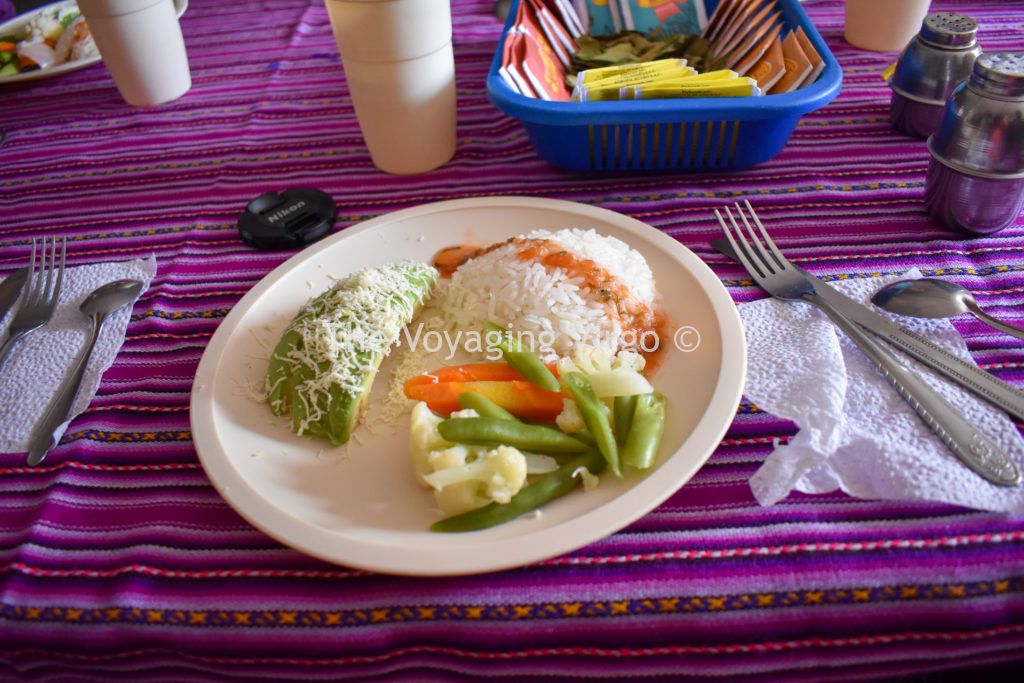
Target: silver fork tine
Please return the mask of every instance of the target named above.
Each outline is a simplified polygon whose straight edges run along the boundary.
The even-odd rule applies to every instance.
[[[748,254],[746,241],[738,231],[737,225],[737,233],[734,237],[733,231],[731,230],[719,211],[715,208],[714,212],[727,238],[740,260],[745,269],[749,271],[753,271],[762,276],[764,275],[760,268],[752,262]],[[738,243],[737,238],[742,242],[743,246]],[[732,224],[735,225],[734,219]],[[728,206],[726,210],[728,214]],[[730,214],[730,220],[732,219]]]
[[[789,264],[788,260],[784,256],[774,241],[767,232],[753,208],[750,204],[749,200],[745,200],[745,203],[752,219],[755,223],[769,248],[770,252],[781,269],[785,269]]]
[[[41,264],[42,269],[45,274],[45,281],[41,284],[38,304],[44,304],[49,301],[53,285],[54,277],[54,263],[56,252],[56,238],[51,238],[51,249],[49,254],[47,254],[47,240],[44,235]],[[49,255],[49,263],[46,261]]]
[[[760,244],[755,235],[751,232],[749,239],[745,234],[733,215],[731,209],[727,206],[725,209],[736,235],[748,252],[748,256],[762,276],[769,276],[773,271],[770,263],[765,260]]]
[[[765,249],[760,239],[747,219],[740,205],[737,203],[734,205],[740,218],[745,226],[746,230],[752,244],[752,250],[756,255],[762,265],[762,270],[769,275],[776,272],[778,268],[768,257]],[[742,231],[737,223],[737,230]]]
[[[35,273],[36,267],[36,241],[33,237],[30,258],[30,262],[26,276],[26,281],[24,287],[24,294],[22,300],[21,307],[28,306],[33,294],[36,283]]]
[[[48,287],[47,298],[48,306],[51,311],[54,309],[61,290],[65,266],[66,250],[66,237],[61,237],[61,244],[60,265],[57,264],[57,238],[53,237],[53,251],[51,257],[51,264],[50,275],[52,279],[52,288]],[[48,285],[50,284],[49,279],[48,277]]]

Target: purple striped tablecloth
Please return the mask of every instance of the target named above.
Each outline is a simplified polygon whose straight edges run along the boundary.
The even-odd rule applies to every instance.
[[[998,235],[972,239],[935,226],[921,208],[927,156],[923,143],[895,133],[887,124],[888,90],[877,74],[894,56],[861,52],[843,42],[841,1],[808,2],[806,7],[845,70],[843,92],[831,106],[805,117],[780,157],[754,170],[735,174],[588,176],[560,172],[537,159],[519,123],[501,114],[488,102],[483,81],[501,28],[487,0],[453,1],[459,101],[458,152],[447,167],[418,177],[393,177],[374,170],[361,141],[322,0],[193,1],[183,23],[195,85],[183,99],[148,111],[125,106],[102,65],[51,80],[0,89],[0,125],[8,136],[0,151],[0,274],[24,264],[32,236],[68,235],[72,264],[156,255],[159,270],[151,288],[135,306],[126,342],[88,411],[76,419],[43,468],[27,469],[20,454],[0,455],[0,680],[472,680],[484,675],[524,678],[608,677],[862,680],[983,666],[1005,674],[1024,659],[1024,519],[932,504],[871,502],[835,495],[792,496],[770,509],[757,506],[746,483],[775,443],[793,436],[794,426],[742,402],[732,427],[708,464],[667,503],[621,532],[569,555],[512,571],[464,578],[411,579],[377,575],[326,564],[284,547],[248,525],[222,501],[199,465],[190,434],[188,408],[192,378],[210,335],[241,295],[289,254],[257,253],[240,243],[233,221],[248,199],[286,185],[321,186],[339,203],[338,229],[391,211],[437,200],[503,194],[560,198],[602,206],[645,221],[680,240],[712,265],[739,304],[764,296],[740,271],[708,248],[717,231],[709,211],[736,196],[750,196],[789,255],[817,275],[871,278],[913,267],[963,283],[1008,322],[1024,323],[1024,218]],[[934,8],[964,11],[979,20],[985,49],[1024,49],[1024,1],[940,1]],[[1009,381],[1024,386],[1024,351],[1019,343],[967,319],[956,321],[980,365]]]

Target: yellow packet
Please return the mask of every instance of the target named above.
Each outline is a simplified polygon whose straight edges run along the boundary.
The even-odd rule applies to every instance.
[[[671,77],[660,79],[646,83],[647,85],[682,82],[693,83],[728,80],[740,78],[737,72],[727,69],[722,69],[683,77],[681,78]],[[642,84],[628,84],[631,85],[646,85]]]
[[[699,98],[706,97],[731,97],[758,96],[763,95],[753,79],[744,77],[725,81],[700,82],[687,85],[685,83],[627,86],[623,95],[625,99]]]
[[[623,94],[627,86],[613,85],[605,87],[599,84],[591,86],[583,86],[577,85],[574,89],[572,95],[572,100],[581,102],[596,101],[613,101],[623,99]]]
[[[643,74],[626,73],[601,79],[593,83],[577,84],[574,88],[572,95],[573,101],[583,101],[584,97],[590,100],[594,99],[592,93],[596,90],[612,90],[630,85],[660,82],[664,80],[681,80],[696,76],[697,71],[689,67],[676,70],[668,70],[654,76]],[[584,90],[589,91],[585,95]]]
[[[588,69],[581,71],[577,74],[577,84],[591,85],[601,80],[628,75],[633,78],[652,78],[666,71],[688,68],[686,59],[664,59],[647,62],[611,66]]]

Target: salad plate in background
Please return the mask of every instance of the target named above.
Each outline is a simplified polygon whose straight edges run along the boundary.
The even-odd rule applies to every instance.
[[[557,200],[492,197],[430,204],[382,216],[346,230],[305,249],[267,275],[235,305],[211,339],[195,375],[191,408],[192,433],[202,466],[223,498],[253,525],[292,548],[337,564],[388,573],[414,575],[457,575],[507,569],[563,554],[614,533],[659,505],[686,483],[711,455],[733,419],[745,376],[744,336],[734,304],[717,277],[698,257],[672,238],[643,223],[607,210]],[[656,462],[649,472],[621,478],[603,476],[597,489],[575,491],[509,523],[472,533],[448,534],[429,531],[439,512],[431,493],[418,486],[411,463],[408,414],[391,423],[374,421],[374,408],[386,402],[390,373],[403,358],[398,351],[386,357],[369,397],[368,419],[341,449],[324,440],[293,434],[286,419],[277,418],[253,389],[263,385],[270,352],[298,309],[341,277],[403,258],[429,263],[438,252],[453,245],[498,243],[533,229],[585,228],[622,241],[644,256],[663,295],[662,310],[670,326],[700,334],[700,343],[684,349],[668,340],[650,383],[667,397],[666,428]]]
[[[0,85],[48,78],[84,68],[101,61],[101,57],[78,10],[76,0],[62,0],[20,15],[0,25],[0,48],[14,47],[14,50],[0,49]],[[34,60],[36,65],[20,66],[23,57]]]

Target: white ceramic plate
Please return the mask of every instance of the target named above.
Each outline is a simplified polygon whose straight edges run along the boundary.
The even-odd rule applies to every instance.
[[[31,81],[53,77],[89,66],[101,61],[99,54],[85,59],[67,62],[45,69],[39,69],[27,72],[5,76],[0,76],[0,85],[11,83]],[[51,12],[55,9],[60,9],[77,6],[75,0],[65,0],[44,6],[20,15],[0,25],[0,36],[20,33],[23,28],[34,18],[42,14]]]
[[[265,276],[229,313],[210,341],[197,371],[190,408],[193,436],[202,464],[215,486],[232,507],[254,525],[286,545],[334,563],[388,573],[414,575],[457,575],[511,568],[568,552],[615,532],[660,504],[690,479],[712,453],[734,417],[744,381],[746,353],[742,327],[733,302],[713,272],[687,248],[648,225],[607,210],[556,200],[491,197],[430,204],[389,214],[348,229],[302,251]],[[346,449],[331,449],[329,442],[296,436],[264,405],[247,396],[243,386],[262,384],[268,352],[301,305],[332,284],[328,276],[343,277],[365,267],[407,258],[429,261],[440,248],[457,244],[490,244],[533,229],[559,229],[582,226],[623,240],[643,254],[653,270],[671,328],[691,327],[701,335],[697,350],[684,353],[671,344],[651,382],[668,397],[668,426],[656,466],[646,477],[633,472],[621,481],[606,475],[592,492],[577,491],[544,507],[539,517],[527,516],[487,531],[442,535],[427,530],[440,516],[429,493],[415,483],[408,453],[407,420],[372,433],[362,425]],[[396,353],[391,354],[378,376],[370,401],[381,401]]]

